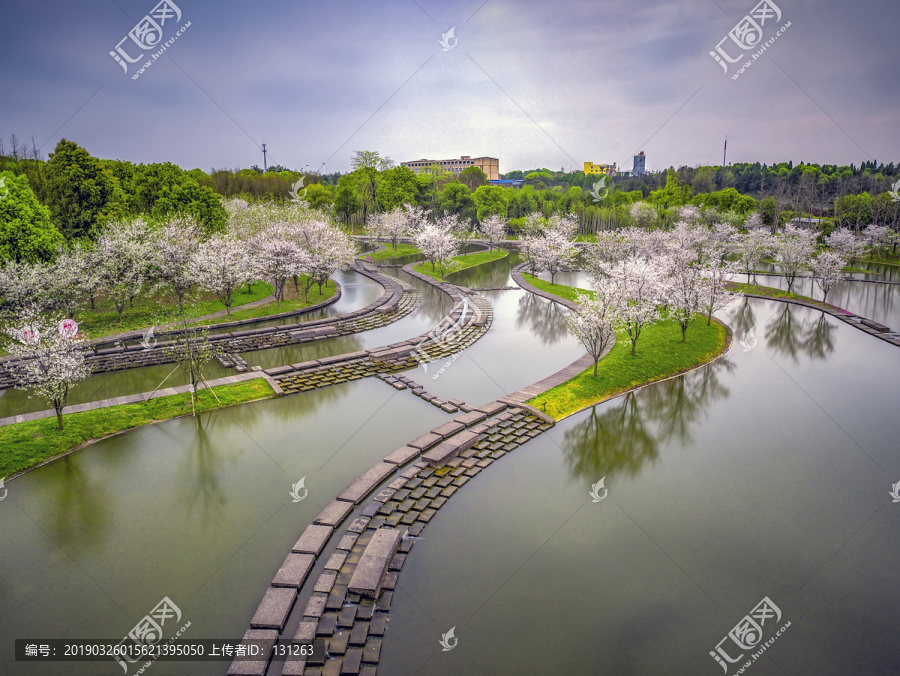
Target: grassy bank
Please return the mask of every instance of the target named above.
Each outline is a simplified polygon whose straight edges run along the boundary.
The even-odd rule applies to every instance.
[[[612,349],[598,364],[598,375],[593,376],[593,366],[569,381],[531,399],[527,403],[559,420],[587,407],[614,397],[638,386],[688,371],[711,360],[724,350],[729,330],[717,320],[707,326],[705,316],[698,315],[687,331],[687,341],[682,344],[680,325],[672,320],[661,321],[644,329],[638,342],[635,356],[631,356],[631,344],[624,330],[617,335],[617,341]]]
[[[303,287],[306,283],[301,280],[299,290],[295,289],[291,280],[285,285],[285,298],[279,309],[277,302],[273,301],[260,306],[243,310],[233,310],[230,315],[210,320],[199,322],[204,325],[258,318],[264,318],[270,315],[302,309],[326,300],[330,298],[336,293],[337,287],[335,282],[329,279],[327,283],[323,285],[321,294],[317,284],[312,285],[308,293],[308,298],[303,298]]]
[[[399,243],[396,250],[388,243],[385,248],[378,251],[361,255],[358,257],[364,260],[374,261],[383,260],[388,260],[401,257],[422,254],[419,250],[411,244]]]
[[[488,262],[502,259],[509,255],[509,252],[501,249],[496,249],[493,251],[481,251],[451,258],[443,268],[439,264],[433,272],[431,263],[420,263],[415,265],[413,269],[421,273],[438,280],[443,280],[441,273],[445,276],[472,267]]]
[[[86,309],[76,312],[75,317],[83,334],[93,339],[124,332],[148,328],[178,321],[177,300],[171,290],[165,289],[153,295],[142,296],[135,300],[133,307],[126,308],[120,321],[118,315],[111,302],[101,296],[95,299],[96,310]],[[187,304],[186,310],[189,316],[197,317],[225,310],[225,306],[210,293],[198,293],[194,302]],[[233,307],[256,301],[269,296],[272,292],[272,287],[264,282],[258,281],[253,284],[249,294],[245,285],[235,292]],[[228,321],[224,319],[216,321]]]
[[[578,302],[577,296],[577,292],[586,293],[593,298],[593,291],[586,289],[556,284],[551,283],[527,273],[523,273],[523,277],[531,284],[535,287],[546,292],[574,302]]]
[[[106,436],[151,423],[191,414],[190,393],[155,398],[149,401],[68,414],[64,416],[65,429],[60,432],[55,416],[37,420],[0,427],[0,477],[8,477]],[[201,389],[197,394],[197,411],[206,411],[231,405],[272,397],[274,393],[266,380],[259,378],[235,384],[216,387],[211,390]],[[219,401],[212,395],[214,391]]]
[[[731,291],[762,296],[770,298],[786,300],[797,300],[812,304],[818,307],[834,310],[841,312],[846,312],[841,308],[813,298],[797,294],[776,288],[758,285],[735,282],[727,282],[726,287]]]

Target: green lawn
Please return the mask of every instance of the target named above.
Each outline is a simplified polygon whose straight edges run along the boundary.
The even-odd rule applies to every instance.
[[[302,309],[323,301],[333,296],[336,292],[337,286],[333,280],[329,280],[323,286],[321,295],[317,284],[313,285],[309,290],[307,299],[303,299],[303,289],[304,283],[301,278],[299,291],[295,290],[292,281],[288,281],[285,290],[285,299],[279,308],[277,302],[273,301],[260,306],[243,310],[233,310],[230,315],[210,320],[206,320],[199,323],[204,325],[243,320],[261,318],[274,314]]]
[[[148,401],[68,414],[64,415],[64,430],[58,430],[56,416],[48,418],[0,427],[0,477],[7,477],[98,439],[126,430],[155,422],[191,414],[190,394],[185,393],[157,398]],[[211,390],[201,389],[197,395],[197,408],[199,412],[271,397],[275,394],[265,379],[259,378],[235,384],[216,387]],[[213,390],[221,402],[216,401]]]
[[[444,275],[453,273],[488,262],[502,259],[509,255],[509,252],[501,249],[496,249],[493,251],[482,251],[451,258],[442,270],[440,265],[437,266],[436,271],[432,271],[431,263],[424,262],[417,264],[413,267],[414,270],[438,280],[442,280],[441,271]]]
[[[527,273],[523,273],[523,277],[530,283],[537,288],[544,291],[561,297],[574,302],[578,302],[577,296],[577,292],[585,293],[592,297],[594,292],[590,290],[551,283]]]
[[[593,366],[569,381],[531,399],[527,403],[558,420],[590,406],[614,397],[638,386],[688,371],[711,360],[723,350],[727,341],[728,329],[715,319],[711,325],[707,325],[705,316],[698,315],[688,329],[686,343],[681,343],[681,327],[674,320],[664,320],[645,328],[637,344],[636,356],[631,356],[631,344],[625,331],[619,332],[615,346],[598,364],[598,376],[593,376]]]
[[[75,318],[84,335],[92,339],[129,331],[148,328],[178,321],[178,315],[175,296],[166,288],[154,294],[142,296],[135,300],[134,307],[125,308],[121,322],[112,302],[99,296],[96,300],[96,310],[85,309],[76,313]],[[225,306],[211,294],[202,292],[197,294],[196,301],[188,304],[186,311],[191,318],[225,310]],[[234,295],[233,307],[262,299],[272,293],[272,287],[267,283],[258,280],[252,286],[249,295],[245,284]]]
[[[363,254],[358,257],[365,260],[373,261],[397,258],[405,256],[416,255],[420,255],[421,252],[411,244],[399,243],[395,252],[393,245],[387,244],[385,248],[376,252]]]
[[[735,282],[727,282],[726,286],[728,290],[779,299],[786,299],[803,301],[820,307],[845,312],[842,308],[835,306],[813,298],[789,292],[784,290],[771,287]]]

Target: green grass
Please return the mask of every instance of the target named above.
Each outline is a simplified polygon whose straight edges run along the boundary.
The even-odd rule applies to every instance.
[[[842,308],[835,306],[813,298],[797,294],[780,289],[771,287],[735,282],[726,282],[726,288],[731,291],[757,295],[777,299],[803,301],[824,308],[845,312]]]
[[[896,255],[889,255],[887,256],[870,256],[865,258],[857,259],[861,262],[875,263],[879,264],[895,266],[900,266],[900,256]]]
[[[592,297],[594,292],[590,290],[551,283],[527,273],[523,273],[523,277],[530,283],[537,288],[541,290],[577,303],[577,292],[585,293]]]
[[[673,320],[664,320],[645,328],[637,344],[636,356],[631,356],[631,343],[624,330],[617,335],[617,342],[610,352],[598,362],[598,376],[593,376],[593,365],[574,378],[526,402],[557,420],[583,409],[614,397],[642,385],[690,370],[711,360],[724,350],[729,330],[715,319],[711,325],[707,325],[705,316],[698,315],[688,329],[685,343],[681,343],[681,327]]]
[[[439,264],[434,272],[431,268],[431,263],[424,262],[417,264],[413,267],[414,270],[438,280],[443,279],[440,272],[444,271],[444,275],[456,272],[488,262],[502,259],[509,255],[509,252],[501,249],[496,249],[493,251],[483,251],[454,257],[450,259],[443,269]]]
[[[398,258],[401,257],[422,254],[419,250],[411,244],[399,243],[395,252],[393,245],[387,244],[385,248],[376,252],[363,254],[358,257],[365,260],[373,261]]]
[[[0,427],[0,477],[8,477],[103,437],[151,423],[191,414],[190,394],[185,393],[156,398],[149,401],[68,414],[64,415],[64,429],[59,431],[56,416]],[[211,390],[201,389],[196,396],[198,412],[271,397],[275,395],[265,378],[259,378],[235,384],[216,387]],[[221,402],[217,402],[212,392],[216,394]]]
[[[320,295],[318,285],[314,284],[309,290],[307,299],[303,299],[303,287],[304,283],[301,279],[299,292],[294,289],[292,280],[288,282],[285,288],[285,298],[280,309],[275,301],[256,307],[243,310],[233,310],[231,314],[215,319],[199,322],[204,325],[251,319],[264,318],[269,315],[302,309],[323,301],[333,296],[336,292],[337,286],[333,280],[329,280],[324,286]]]
[[[85,309],[75,313],[75,318],[82,332],[91,339],[99,338],[123,332],[147,328],[177,321],[178,315],[175,296],[171,291],[165,289],[153,295],[142,296],[135,300],[134,307],[125,308],[121,322],[111,301],[100,297],[96,299],[96,310]],[[188,304],[187,311],[191,318],[225,310],[225,306],[211,294],[199,293],[196,302]],[[251,286],[251,293],[247,293],[246,284],[234,294],[233,307],[256,301],[266,297],[272,293],[272,288],[268,283],[257,281]],[[228,321],[223,319],[216,321]]]

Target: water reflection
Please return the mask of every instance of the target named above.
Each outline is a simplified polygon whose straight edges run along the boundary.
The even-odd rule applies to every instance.
[[[541,340],[544,345],[553,345],[569,335],[565,319],[569,311],[558,303],[552,302],[530,293],[524,293],[519,299],[515,325],[517,330],[527,329]]]
[[[691,427],[700,421],[704,413],[713,402],[728,397],[730,392],[719,380],[720,371],[732,372],[736,365],[725,357],[714,363],[680,377],[625,394],[620,404],[605,408],[599,414],[596,406],[592,408],[589,416],[581,423],[564,433],[564,447],[567,465],[573,477],[587,477],[592,481],[612,473],[625,473],[631,476],[637,475],[644,465],[657,459],[660,445],[676,439],[684,445],[691,441]]]
[[[744,297],[743,302],[739,305],[729,312],[729,323],[733,329],[734,334],[738,339],[743,340],[748,334],[751,329],[755,328],[756,322],[756,318],[753,306],[747,297]]]
[[[49,511],[45,520],[53,540],[72,554],[85,550],[95,549],[106,541],[110,525],[109,497],[102,482],[93,481],[86,472],[83,464],[72,459],[70,454],[55,463],[56,480],[46,484],[52,496],[41,504]]]
[[[222,515],[227,504],[227,494],[223,491],[220,481],[225,465],[235,465],[238,455],[233,448],[221,443],[214,443],[210,438],[209,430],[215,427],[219,415],[218,411],[204,416],[200,416],[192,421],[196,429],[195,447],[182,454],[182,468],[178,474],[180,480],[177,490],[180,502],[187,508],[187,513],[193,515],[194,509],[199,507],[204,526],[209,525],[214,515]]]
[[[775,353],[790,357],[795,363],[799,363],[799,355],[804,354],[811,359],[825,360],[834,350],[836,345],[835,334],[837,324],[829,321],[827,316],[823,311],[818,320],[804,321],[796,317],[791,304],[784,304],[783,308],[775,314],[766,326],[766,342],[768,349]]]

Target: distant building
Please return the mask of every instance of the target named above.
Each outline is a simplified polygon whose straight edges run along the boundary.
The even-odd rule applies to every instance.
[[[471,158],[470,156],[462,156],[458,159],[438,160],[423,159],[407,162],[402,162],[401,165],[409,168],[417,173],[425,171],[434,165],[438,165],[442,170],[450,172],[456,177],[464,170],[472,166],[480,168],[487,176],[488,180],[499,180],[500,176],[499,167],[499,159],[488,157]]]
[[[591,162],[584,162],[584,173],[588,175],[592,174],[597,175],[607,175],[612,176],[617,174],[617,167],[616,163],[610,164],[595,164]]]
[[[633,170],[632,175],[637,176],[644,175],[646,171],[645,163],[646,159],[644,151],[640,151],[634,158]]]
[[[524,179],[501,179],[499,180],[490,180],[488,184],[504,187],[520,188],[524,186]]]

